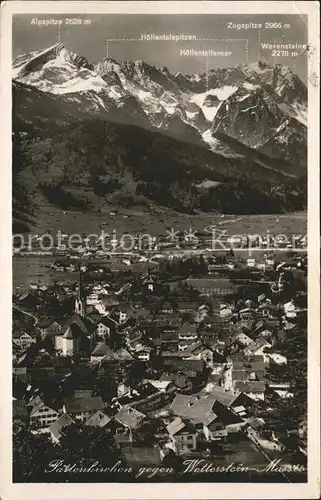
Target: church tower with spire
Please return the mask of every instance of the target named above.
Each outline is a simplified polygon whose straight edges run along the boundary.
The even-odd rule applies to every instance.
[[[79,280],[77,294],[75,301],[75,311],[79,316],[83,317],[85,316],[86,308],[86,303],[85,290],[82,277],[82,272],[79,266]]]

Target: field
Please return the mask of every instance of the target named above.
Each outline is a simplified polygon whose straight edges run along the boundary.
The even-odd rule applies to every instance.
[[[110,211],[101,213],[69,211],[65,212],[56,209],[49,205],[42,205],[41,210],[41,216],[35,219],[31,232],[41,235],[45,233],[56,234],[58,230],[70,234],[99,234],[102,229],[110,234],[115,230],[118,236],[124,233],[147,233],[153,236],[166,235],[166,231],[172,228],[176,231],[184,231],[190,228],[194,231],[201,231],[210,226],[214,226],[222,230],[227,230],[229,234],[263,234],[270,230],[276,233],[289,234],[294,233],[305,234],[307,229],[307,213],[303,212],[277,215],[226,215],[204,214],[190,215],[178,213],[171,210],[154,208],[150,211],[142,210],[129,210],[123,209],[116,212]]]

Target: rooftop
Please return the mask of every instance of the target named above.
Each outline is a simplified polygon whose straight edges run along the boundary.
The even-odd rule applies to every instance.
[[[239,381],[235,381],[234,387],[238,390],[245,393],[263,393],[265,390],[265,382],[263,381],[246,381],[246,382],[237,380]]]
[[[184,429],[185,425],[185,424],[180,417],[176,417],[171,423],[166,426],[166,429],[169,434],[173,436],[183,429]]]
[[[112,350],[107,344],[103,343],[105,342],[99,342],[94,349],[91,354],[91,356],[97,356],[97,357],[109,355],[114,352]]]
[[[53,321],[50,325],[46,330],[47,330],[47,334],[52,335],[58,335],[60,334],[62,330],[62,326],[58,323],[55,321]]]
[[[90,426],[101,427],[105,427],[111,420],[111,418],[102,411],[98,410],[93,414],[86,420],[85,425]]]
[[[73,314],[71,317],[64,321],[62,331],[64,338],[74,338],[82,336],[88,336],[93,326],[90,322],[84,320],[77,314]]]
[[[197,328],[195,324],[186,323],[184,324],[183,324],[179,331],[180,334],[184,334],[184,335],[188,334],[195,335],[197,334]]]
[[[164,366],[166,366],[168,370],[170,365],[174,372],[180,370],[185,373],[192,371],[197,373],[198,372],[202,372],[205,366],[205,364],[204,360],[200,359],[186,359],[188,360],[182,359],[164,359]]]
[[[202,423],[209,418],[209,414],[214,417],[214,413],[212,409],[216,400],[215,396],[208,394],[204,394],[203,396],[197,395],[198,396],[193,395],[189,396],[180,394],[177,394],[170,408],[174,415],[184,418],[192,420],[195,424]]]
[[[135,359],[130,353],[129,351],[124,348],[122,348],[117,351],[111,351],[103,358],[102,362],[109,361],[134,361]]]
[[[236,400],[240,394],[239,392],[230,391],[226,391],[223,387],[213,385],[211,388],[210,395],[216,400],[224,406],[226,407],[230,407]],[[201,395],[206,394],[206,393],[207,392],[203,391],[199,394]]]
[[[67,427],[73,423],[74,423],[74,420],[67,414],[65,413],[59,417],[49,428],[49,431],[58,439],[60,438],[61,434],[61,430],[65,427]]]
[[[65,403],[66,412],[71,414],[74,413],[84,412],[91,411],[100,410],[104,408],[104,402],[100,396],[93,396],[95,397],[90,397],[76,398],[69,401]]]
[[[115,419],[122,424],[132,429],[133,429],[137,428],[146,417],[146,415],[145,415],[134,408],[133,408],[129,406],[128,407],[124,407],[115,415]]]
[[[244,352],[247,354],[253,354],[261,348],[264,347],[271,347],[271,344],[263,337],[257,339],[255,340],[257,341],[253,342],[247,346]]]

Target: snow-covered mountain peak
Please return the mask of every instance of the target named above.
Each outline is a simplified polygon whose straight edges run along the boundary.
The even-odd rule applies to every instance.
[[[133,116],[138,117],[147,126],[159,128],[193,141],[207,142],[211,148],[218,146],[212,139],[217,130],[251,147],[259,147],[263,144],[270,144],[274,137],[287,136],[294,130],[294,134],[304,136],[303,132],[290,120],[289,125],[284,125],[285,119],[289,117],[304,123],[306,108],[306,87],[290,69],[277,64],[273,66],[260,62],[225,68],[212,68],[207,72],[185,75],[179,72],[172,74],[166,66],[156,67],[141,60],[116,60],[108,57],[93,65],[86,58],[74,53],[61,43],[57,43],[47,49],[18,56],[13,63],[13,77],[21,84],[27,84],[26,93],[33,87],[49,94],[64,95],[65,102],[83,108],[89,115],[103,117],[109,119],[132,122]]]
[[[93,65],[89,63],[86,58],[69,50],[66,46],[61,43],[56,43],[48,48],[38,52],[25,55],[22,60],[22,64],[19,64],[19,59],[13,62],[13,66],[16,71],[16,77],[24,78],[29,74],[42,70],[42,68],[50,63],[57,66],[61,66],[65,64],[71,64],[79,68],[93,69]]]
[[[90,90],[101,90],[106,84],[101,77],[94,72],[94,67],[89,63],[87,59],[71,51],[61,43],[57,43],[52,46],[44,50],[34,53],[28,54],[15,60],[13,64],[13,77],[19,81],[38,88],[40,90],[56,94],[87,91]]]

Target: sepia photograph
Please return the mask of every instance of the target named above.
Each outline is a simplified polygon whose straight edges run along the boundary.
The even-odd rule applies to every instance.
[[[318,130],[318,119],[311,124],[311,95],[318,95],[318,75],[308,68],[318,49],[310,44],[309,21],[318,11],[262,12],[254,7],[264,2],[227,2],[253,4],[252,12],[225,8],[206,11],[208,5],[222,2],[176,2],[172,4],[200,4],[197,12],[185,14],[183,8],[171,13],[170,2],[140,2],[130,13],[120,5],[137,2],[102,2],[115,4],[108,12],[83,11],[77,1],[67,14],[63,8],[34,9],[11,13],[11,208],[12,212],[11,279],[11,303],[10,360],[12,483],[114,483],[131,486],[151,484],[150,498],[156,498],[155,484],[189,485],[220,484],[267,485],[307,485],[311,462],[308,405],[308,386],[311,332],[310,265],[318,272],[319,251],[312,262],[308,247],[308,218],[318,219],[316,175],[310,177],[319,149],[311,151],[310,133]],[[320,229],[309,224],[309,245]],[[319,337],[319,313],[317,309],[315,334]],[[162,4],[160,11],[150,9],[152,4]],[[314,294],[319,309],[318,289]]]

